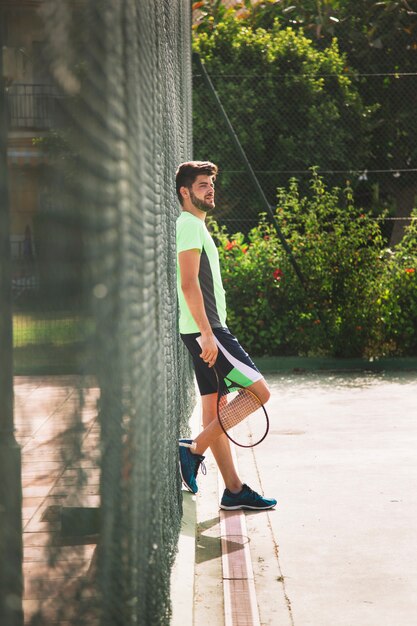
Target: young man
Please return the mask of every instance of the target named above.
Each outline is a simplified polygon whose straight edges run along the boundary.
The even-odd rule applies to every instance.
[[[240,367],[244,370],[248,388],[255,393],[264,405],[271,395],[265,381],[253,362],[227,328],[225,294],[222,284],[217,248],[205,225],[206,213],[215,207],[214,196],[214,182],[219,168],[211,162],[192,161],[180,164],[176,174],[176,191],[183,210],[177,221],[177,283],[180,313],[180,335],[192,356],[197,381],[202,398],[203,431],[193,440],[183,439],[179,441],[180,470],[184,485],[195,494],[198,490],[196,478],[205,450],[210,447],[226,485],[220,506],[224,509],[271,509],[277,504],[276,499],[265,499],[241,482],[234,465],[229,440],[222,430],[217,418],[217,380],[212,368],[218,358],[225,375]]]

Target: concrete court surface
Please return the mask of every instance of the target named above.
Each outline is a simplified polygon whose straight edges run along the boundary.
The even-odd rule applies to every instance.
[[[412,372],[380,373],[319,373],[266,375],[273,392],[268,408],[271,419],[271,431],[266,441],[252,451],[238,450],[238,461],[243,479],[278,499],[277,510],[266,513],[246,513],[261,624],[275,626],[417,626],[417,374]]]

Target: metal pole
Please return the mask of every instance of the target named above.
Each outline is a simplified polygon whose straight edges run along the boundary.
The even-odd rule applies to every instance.
[[[7,162],[7,139],[6,94],[3,73],[3,45],[0,28],[0,622],[1,626],[23,626],[22,596],[23,588],[22,560],[23,556],[22,541],[22,522],[21,518],[22,504],[21,461],[20,448],[15,439],[14,432],[13,399],[13,349],[10,226]]]
[[[212,94],[222,117],[226,125],[229,135],[244,166],[252,182],[265,209],[270,217],[283,247],[289,257],[291,263],[296,274],[304,288],[306,288],[306,281],[287,241],[281,230],[272,207],[268,201],[256,175],[238,138],[227,114],[208,74],[198,54],[194,52],[193,56],[196,63],[209,90]]]
[[[281,230],[273,209],[268,201],[256,175],[251,165],[218,95],[210,78],[198,54],[194,52],[193,57],[209,90],[213,96],[219,111],[226,125],[229,135],[244,166],[248,175],[252,182],[265,209],[268,213],[280,241],[289,258],[293,268],[308,298],[313,298],[310,292],[309,285],[302,272],[284,235]],[[325,336],[328,340],[328,328],[325,316],[323,315],[320,307],[317,302],[314,302],[315,309]]]

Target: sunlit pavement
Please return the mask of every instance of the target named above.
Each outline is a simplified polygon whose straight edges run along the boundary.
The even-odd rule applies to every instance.
[[[376,374],[311,374],[266,376],[273,390],[268,407],[271,418],[271,431],[266,441],[251,453],[239,451],[238,455],[242,476],[258,476],[264,495],[278,498],[278,509],[269,513],[246,514],[261,624],[307,626],[415,626],[417,622],[417,531],[417,373],[394,373]]]
[[[22,449],[24,576],[25,587],[23,604],[26,625],[37,615],[41,621],[49,626],[66,623],[78,613],[82,593],[88,593],[94,552],[96,548],[96,537],[62,537],[60,512],[63,506],[80,506],[95,507],[99,505],[99,471],[97,465],[99,449],[99,434],[95,406],[98,391],[93,386],[83,390],[82,395],[78,387],[79,378],[66,376],[54,376],[53,378],[15,377],[15,416],[16,438]]]
[[[243,540],[223,536],[223,545],[238,551],[240,545],[249,545],[260,625],[268,626],[414,626],[417,622],[417,596],[415,592],[417,540],[416,526],[417,510],[417,377],[415,373],[357,374],[315,374],[267,375],[273,394],[268,406],[272,428],[266,441],[253,450],[237,450],[240,474],[253,488],[279,500],[275,511],[244,514]],[[15,382],[15,418],[18,440],[22,447],[25,596],[24,601],[26,624],[40,609],[48,626],[69,623],[78,607],[72,599],[80,592],[90,593],[97,537],[62,538],[59,516],[61,506],[99,506],[98,442],[99,432],[95,417],[96,388],[83,383],[84,396],[77,389],[77,380],[70,377],[54,377],[50,380],[18,377]],[[225,622],[224,590],[227,586],[223,575],[218,504],[221,490],[212,457],[208,454],[209,473],[199,478],[200,489],[197,500],[197,541],[194,589],[194,623],[209,623],[220,626]]]

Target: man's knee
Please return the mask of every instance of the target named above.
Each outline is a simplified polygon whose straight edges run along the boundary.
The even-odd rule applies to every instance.
[[[252,386],[252,389],[255,394],[259,399],[262,404],[266,404],[270,398],[271,394],[269,389],[267,385],[264,380],[260,380]]]
[[[270,398],[271,394],[269,388],[265,385],[261,393],[260,400],[262,404],[266,404]]]

